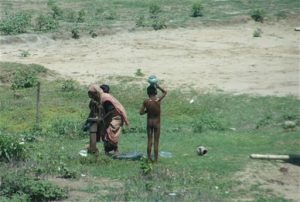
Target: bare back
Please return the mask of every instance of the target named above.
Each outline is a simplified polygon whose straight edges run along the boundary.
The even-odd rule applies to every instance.
[[[147,112],[147,118],[148,126],[155,128],[159,127],[160,123],[160,101],[157,99],[150,98],[144,101],[144,106]]]

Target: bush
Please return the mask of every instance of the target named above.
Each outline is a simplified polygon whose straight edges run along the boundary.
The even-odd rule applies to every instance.
[[[24,143],[18,138],[11,136],[13,135],[8,134],[4,134],[4,133],[0,131],[0,161],[5,161],[7,162],[13,160],[24,160],[26,156],[26,149]]]
[[[61,19],[63,16],[63,10],[53,3],[53,4],[50,5],[52,12],[52,17],[55,19]]]
[[[151,4],[149,8],[149,12],[151,16],[157,16],[159,12],[160,14],[161,10],[160,6],[159,6],[156,4]]]
[[[153,167],[152,162],[147,158],[145,157],[141,159],[140,165],[140,169],[141,169],[143,174],[146,175],[150,173],[153,169]]]
[[[198,2],[199,3],[194,3],[192,6],[192,15],[190,16],[195,17],[199,17],[203,16],[203,8],[202,4]]]
[[[71,79],[69,80],[64,80],[62,84],[61,90],[64,92],[69,92],[74,91],[76,90],[78,85],[77,82]]]
[[[98,36],[96,32],[93,30],[92,29],[89,33],[89,34],[92,38],[96,38]]]
[[[26,57],[30,56],[30,55],[29,51],[24,50],[22,51],[21,52],[20,56],[22,57]]]
[[[11,85],[12,89],[28,88],[36,86],[38,82],[38,78],[37,78],[35,73],[31,71],[21,70],[17,70],[19,71],[16,71],[11,81]]]
[[[135,76],[142,77],[145,75],[140,68],[136,70],[135,75]]]
[[[154,30],[159,30],[167,28],[167,25],[165,24],[165,20],[158,18],[157,18],[153,20],[152,26]]]
[[[251,18],[255,20],[256,22],[260,22],[263,23],[264,19],[264,11],[259,9],[256,9],[252,11],[251,14]]]
[[[36,24],[35,29],[38,31],[42,31],[44,32],[54,30],[58,28],[58,21],[57,21],[50,16],[40,15],[36,20]]]
[[[115,11],[113,10],[109,10],[103,13],[103,15],[104,19],[109,20],[115,20],[117,17],[117,15]]]
[[[31,23],[31,17],[29,14],[22,12],[18,12],[20,13],[10,14],[4,17],[5,18],[0,21],[0,31],[3,33],[8,35],[13,34],[18,34],[27,32],[27,30]]]
[[[260,28],[257,28],[253,33],[253,37],[261,37],[262,31]]]
[[[81,129],[82,129],[82,124],[84,124],[80,121],[74,120],[70,118],[59,118],[53,123],[52,127],[54,132],[59,135],[62,135],[70,137],[75,137],[81,135],[85,134],[84,133]]]
[[[24,173],[21,174],[17,173],[9,173],[1,178],[0,190],[1,195],[3,195],[7,197],[15,196],[17,194],[22,193],[22,195],[26,194],[29,197],[30,201],[49,201],[58,200],[62,199],[67,198],[68,192],[67,194],[67,190],[61,188],[49,182],[36,179],[34,179],[28,176],[24,176]]]
[[[141,27],[145,27],[146,26],[145,23],[145,16],[143,15],[141,15],[137,17],[136,22],[136,26]]]
[[[72,36],[72,38],[77,39],[81,38],[80,37],[78,28],[75,28],[71,30]]]
[[[193,125],[193,131],[199,133],[201,133],[204,129],[213,130],[223,131],[227,129],[229,124],[223,119],[212,115],[208,113],[209,114],[203,114],[201,115],[196,123],[196,124]]]
[[[81,23],[85,21],[85,18],[86,14],[85,9],[84,11],[83,9],[79,11],[78,14],[77,22]]]

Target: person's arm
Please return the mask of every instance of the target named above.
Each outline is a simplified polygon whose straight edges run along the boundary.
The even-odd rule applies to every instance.
[[[157,89],[158,89],[163,93],[161,97],[160,97],[158,101],[160,102],[167,94],[167,91],[162,88],[157,84],[156,85]]]
[[[146,99],[143,103],[143,104],[140,110],[140,115],[143,115],[147,113],[145,103],[146,105]]]

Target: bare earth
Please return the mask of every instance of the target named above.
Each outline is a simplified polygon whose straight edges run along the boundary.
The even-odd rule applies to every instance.
[[[286,199],[289,199],[295,201],[300,201],[300,169],[299,164],[286,163],[282,161],[274,161],[254,160],[250,162],[245,170],[236,174],[236,179],[240,179],[241,185],[238,189],[243,189],[247,187],[249,188],[255,186],[259,187],[262,190],[264,190],[265,194],[280,196]],[[240,198],[236,201],[252,201],[256,198],[253,194],[246,193]],[[272,192],[267,191],[272,189]],[[260,193],[256,193],[258,196],[262,191]]]
[[[138,68],[145,74],[145,78],[152,74],[157,75],[159,79],[163,80],[165,87],[170,88],[178,87],[183,85],[192,87],[199,90],[221,90],[227,92],[263,95],[276,95],[280,96],[291,95],[300,97],[300,89],[299,40],[300,32],[295,31],[296,23],[289,22],[263,24],[252,22],[247,22],[236,25],[212,26],[156,31],[120,32],[113,35],[100,36],[96,38],[85,37],[78,40],[71,39],[63,40],[55,40],[49,35],[26,35],[10,37],[0,37],[0,61],[28,63],[37,63],[57,72],[65,77],[77,80],[83,84],[88,84],[100,81],[108,76],[133,76]],[[262,37],[253,37],[253,33],[256,28],[262,28]],[[31,55],[27,57],[20,57],[21,51],[28,51]]]

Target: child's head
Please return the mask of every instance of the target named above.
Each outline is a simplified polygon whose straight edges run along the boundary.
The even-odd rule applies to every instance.
[[[100,88],[104,91],[102,92],[109,93],[110,88],[109,85],[103,84],[99,86],[101,87]]]
[[[148,96],[153,96],[157,95],[157,90],[155,86],[153,85],[149,85],[147,89],[147,92]]]

